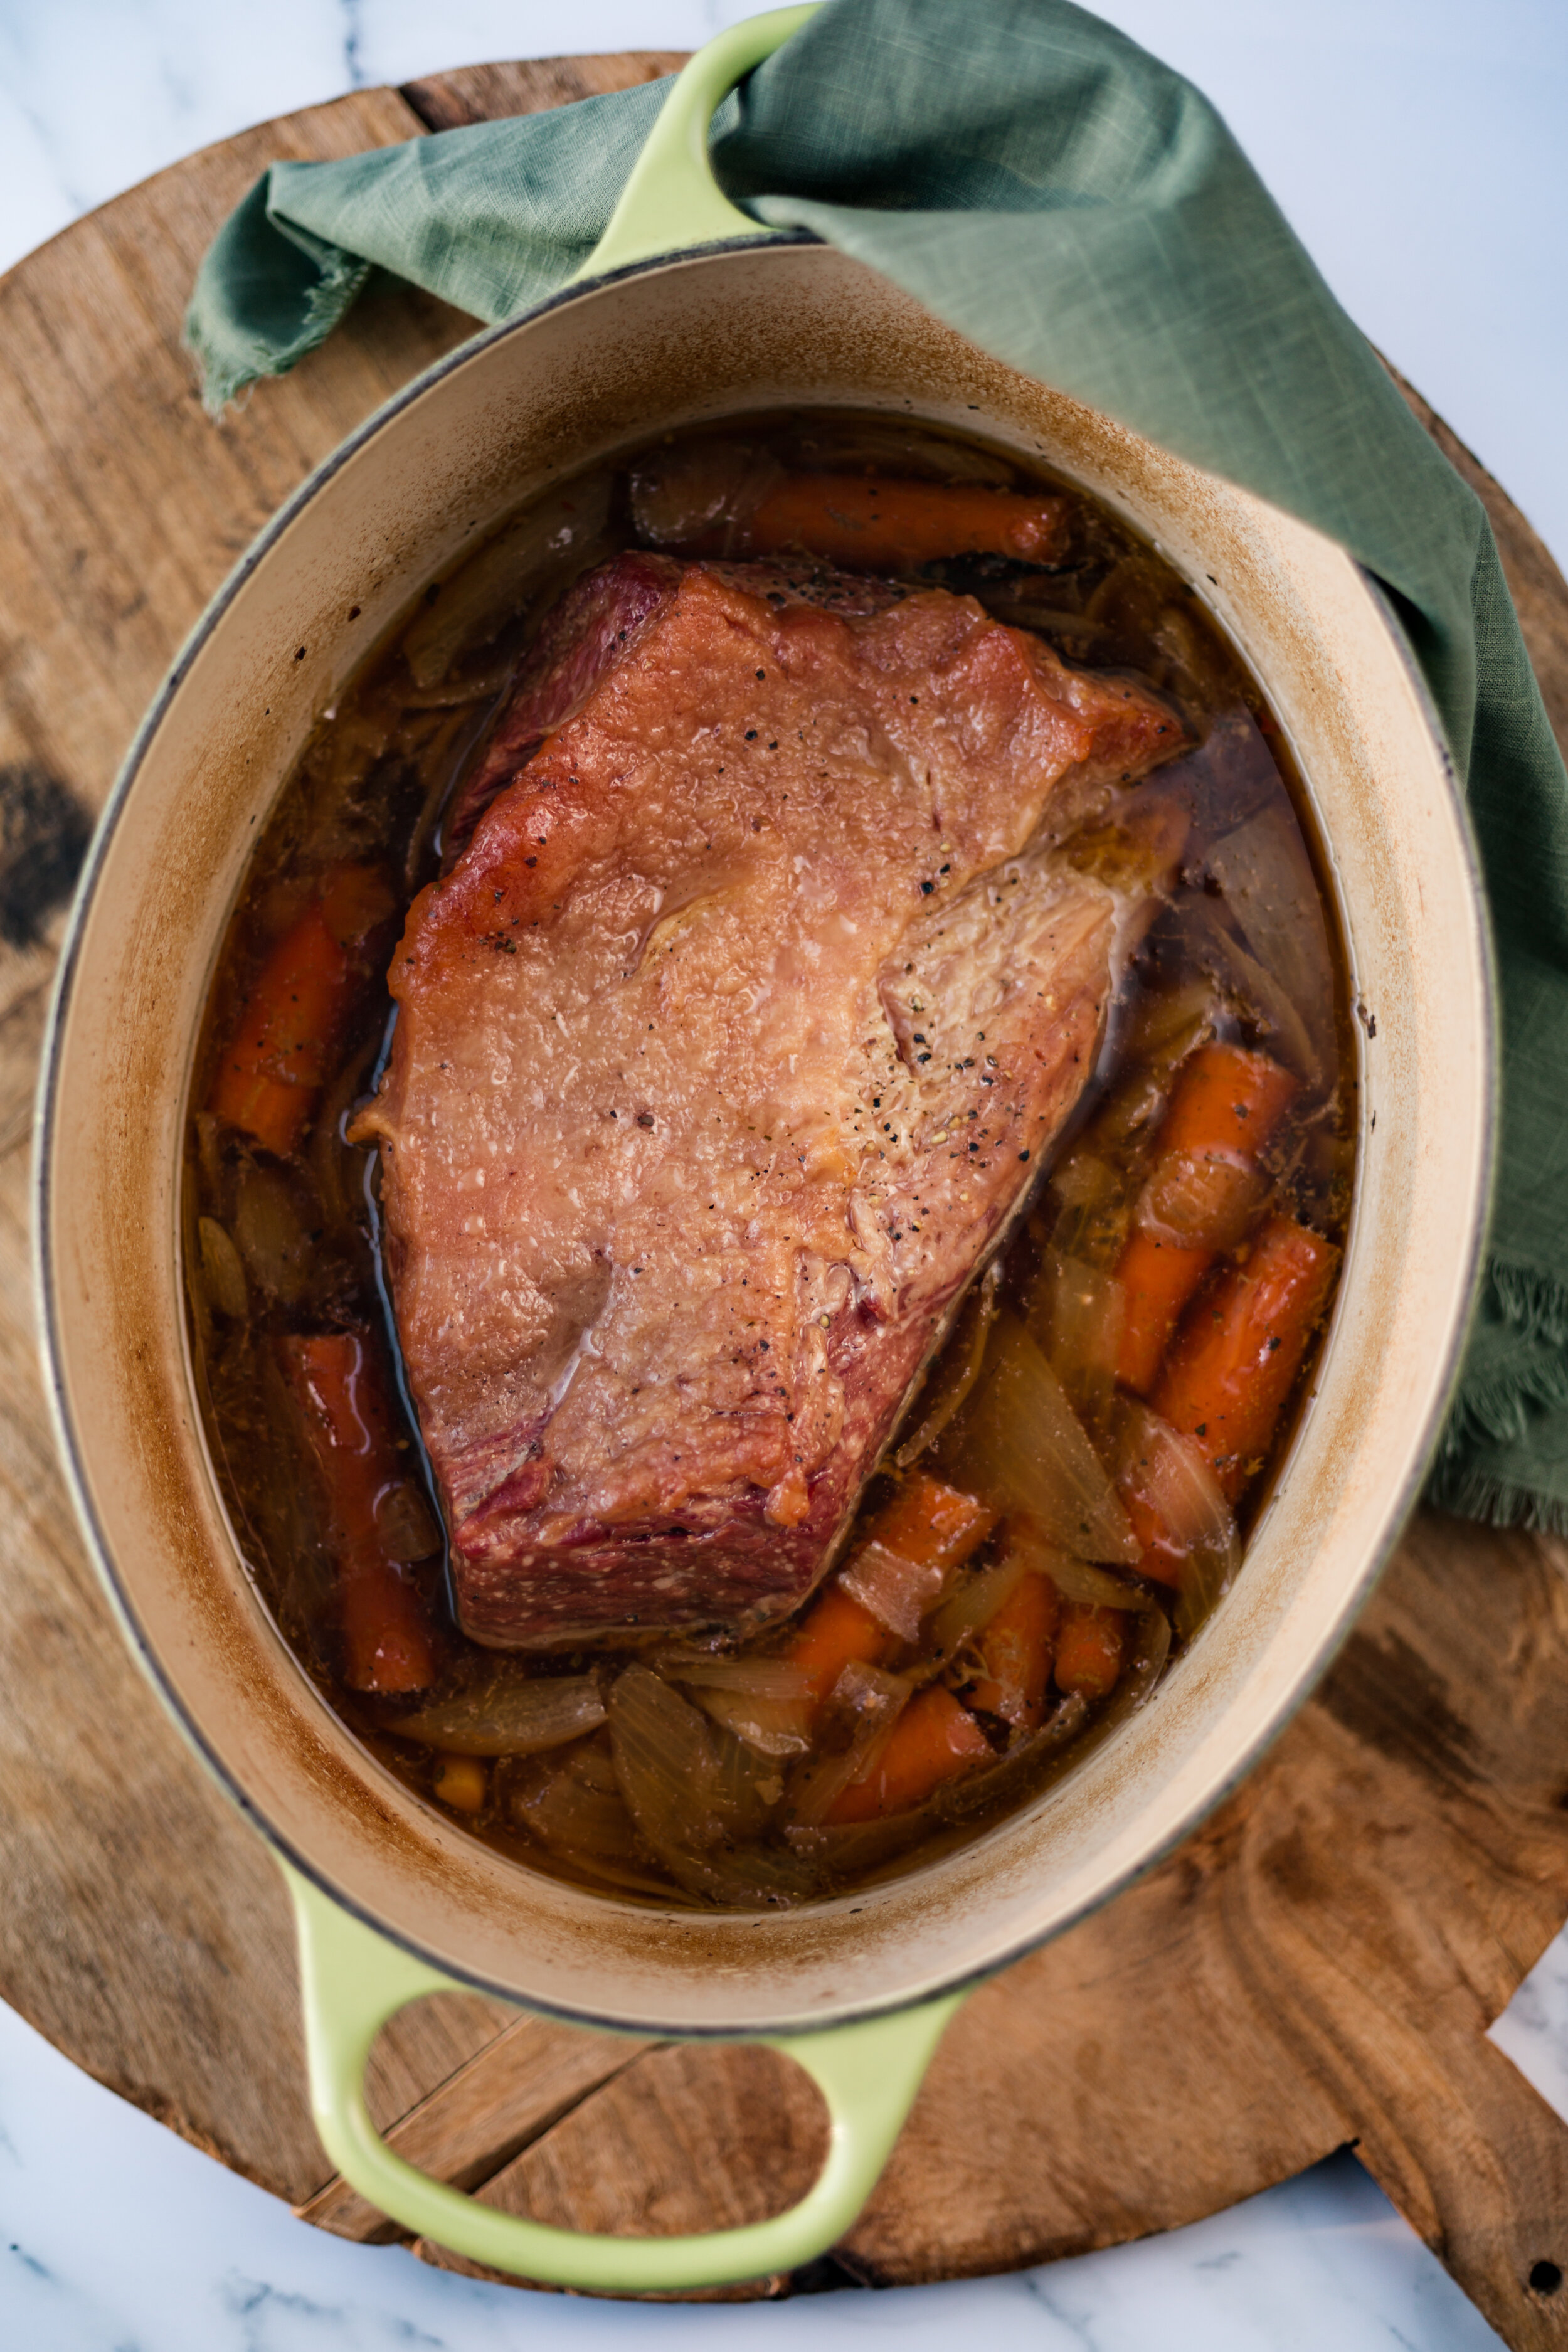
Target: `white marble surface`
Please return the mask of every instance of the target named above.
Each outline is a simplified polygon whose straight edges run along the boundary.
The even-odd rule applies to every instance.
[[[839,2352],[895,2335],[912,2352],[988,2335],[1019,2352],[1468,2352],[1497,2341],[1349,2155],[1226,2215],[1173,2237],[992,2282],[743,2309],[645,2309],[520,2294],[428,2272],[399,2252],[354,2249],[296,2224],[283,2209],[89,2083],[0,2008],[0,2346],[35,2352],[494,2352],[526,2341],[534,2352]],[[1552,0],[1104,0],[1103,13],[1196,79],[1220,103],[1351,311],[1505,481],[1561,558],[1568,558],[1568,471],[1562,436],[1568,336],[1562,257],[1568,245],[1568,8]],[[751,9],[735,0],[0,0],[0,268],[136,178],[248,123],[351,87],[499,56],[690,44]],[[1493,2037],[1559,2111],[1568,2115],[1568,1938],[1546,1954]]]
[[[1479,2352],[1498,2340],[1348,2156],[1181,2235],[993,2281],[873,2294],[848,2293],[752,2308],[639,2308],[523,2294],[427,2271],[399,2251],[354,2249],[296,2224],[284,2210],[81,2079],[13,2019],[0,2037],[0,2341],[15,2352],[861,2352],[896,2338],[902,2352],[941,2352],[986,2337],[1016,2352]]]
[[[399,2250],[356,2249],[295,2222],[284,2209],[86,2081],[7,2013],[0,2011],[0,2339],[9,2352],[509,2352],[526,2344],[530,2352],[868,2352],[897,2341],[900,2352],[949,2352],[986,2341],[1010,2352],[1481,2352],[1499,2341],[1349,2155],[1181,2234],[992,2281],[874,2294],[846,2292],[761,2307],[639,2307],[523,2294],[429,2271]]]
[[[1101,13],[1197,80],[1221,106],[1351,312],[1493,467],[1560,553],[1568,553],[1568,490],[1557,392],[1568,370],[1568,307],[1561,298],[1568,226],[1568,8],[1557,0],[1102,0]],[[0,0],[0,268],[104,197],[205,142],[359,82],[398,81],[439,67],[500,56],[691,44],[753,9],[746,0]]]

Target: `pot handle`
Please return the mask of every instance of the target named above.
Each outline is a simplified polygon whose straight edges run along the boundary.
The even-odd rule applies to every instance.
[[[784,2213],[760,2223],[703,2234],[649,2239],[575,2232],[506,2213],[429,2177],[398,2157],[375,2130],[365,2104],[363,2077],[377,2031],[405,2005],[433,1992],[472,1990],[368,1928],[288,1864],[282,1865],[295,1907],[310,2100],[317,2130],[331,2161],[363,2196],[402,2226],[484,2265],[551,2284],[600,2293],[685,2292],[794,2269],[821,2255],[852,2226],[885,2164],[942,2032],[964,1995],[950,1994],[891,2016],[760,2042],[801,2063],[821,2090],[830,2115],[829,2146],[824,2168],[805,2199]]]
[[[736,207],[720,192],[709,162],[709,132],[714,111],[733,88],[816,14],[819,0],[811,4],[775,9],[728,27],[696,52],[678,77],[635,164],[597,245],[573,280],[602,276],[692,246],[772,234]]]

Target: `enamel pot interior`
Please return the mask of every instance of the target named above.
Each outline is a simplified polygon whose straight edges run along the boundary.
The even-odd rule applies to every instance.
[[[779,242],[705,252],[584,289],[468,346],[382,413],[296,496],[211,608],[144,727],[100,837],[70,946],[47,1073],[40,1231],[47,1346],[65,1450],[81,1511],[131,1638],[197,1748],[277,1845],[363,1916],[455,1975],[559,2013],[647,2031],[720,2032],[810,2025],[901,2004],[991,1969],[1100,1903],[1179,1837],[1247,1768],[1319,1674],[1388,1552],[1428,1457],[1462,1335],[1483,1213],[1490,1138],[1491,1039],[1487,948],[1467,835],[1447,761],[1407,656],[1378,597],[1343,552],[1311,530],[983,355],[882,280],[826,247]],[[1360,1175],[1344,1278],[1310,1402],[1236,1588],[1145,1709],[1129,1718],[1064,1784],[963,1852],[877,1890],[766,1919],[652,1910],[539,1877],[473,1842],[383,1769],[322,1704],[259,1605],[218,1496],[194,1401],[180,1296],[177,1174],[193,1051],[208,978],[252,845],[315,718],[419,587],[519,500],[568,470],[676,424],[788,404],[850,405],[941,420],[1047,458],[1135,521],[1195,587],[1264,681],[1310,787],[1361,1003]]]

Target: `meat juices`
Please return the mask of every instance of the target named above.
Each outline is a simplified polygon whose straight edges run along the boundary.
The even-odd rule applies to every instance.
[[[795,1608],[823,1573],[917,1372],[1091,1075],[1110,983],[1116,900],[1055,855],[1056,844],[1113,787],[1183,748],[1181,725],[1139,685],[1066,669],[1044,645],[945,591],[628,554],[578,584],[540,650],[572,687],[529,668],[479,769],[492,798],[452,871],[416,899],[389,979],[400,1013],[383,1088],[356,1133],[381,1141],[387,1260],[408,1381],[445,1504],[462,1630],[479,1643],[540,1649],[634,1628],[752,1627]]]

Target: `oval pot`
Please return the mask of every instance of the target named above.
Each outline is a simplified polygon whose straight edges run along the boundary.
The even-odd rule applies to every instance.
[[[483,2262],[566,2284],[621,2290],[693,2287],[805,2261],[847,2229],[886,2154],[958,1990],[1082,1917],[1175,1844],[1240,1778],[1318,1678],[1388,1555],[1426,1471],[1455,1373],[1476,1276],[1492,1149],[1493,1021],[1486,929],[1462,805],[1419,676],[1385,602],[1343,551],[1307,527],[988,357],[868,268],[822,245],[756,234],[649,261],[622,220],[616,268],[461,348],[393,401],[321,467],[268,526],[203,617],[142,726],[96,838],[64,959],[43,1081],[37,1232],[47,1372],[76,1505],[129,1640],[196,1750],[286,1864],[300,1910],[313,2099],[331,2157],[383,2210]],[[211,974],[258,836],[315,722],[420,587],[535,491],[661,431],[750,412],[816,404],[935,420],[1050,463],[1144,531],[1191,584],[1264,684],[1304,778],[1346,944],[1357,1010],[1359,1171],[1341,1290],[1305,1411],[1233,1591],[1160,1686],[1067,1780],[957,1853],[892,1883],[765,1920],[637,1905],[534,1874],[471,1838],[381,1766],[317,1695],[261,1604],[216,1483],[195,1396],[180,1281],[180,1168],[195,1046]],[[583,2024],[643,2035],[782,2037],[823,2084],[834,2117],[828,2168],[793,2215],[709,2240],[584,2240],[485,2209],[402,2166],[374,2135],[359,2086],[371,2036],[404,2000],[456,1982]],[[731,58],[697,95],[710,111]]]

